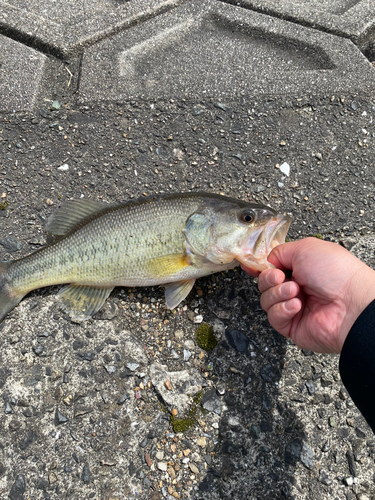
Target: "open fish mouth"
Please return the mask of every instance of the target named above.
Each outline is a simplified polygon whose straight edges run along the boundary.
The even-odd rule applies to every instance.
[[[285,243],[285,239],[291,222],[291,217],[285,215],[279,214],[277,217],[268,223],[264,230],[265,236],[265,249],[268,256],[271,250],[280,244]]]
[[[273,218],[264,226],[260,226],[252,232],[247,242],[244,263],[245,265],[254,270],[260,271],[273,266],[267,262],[267,258],[272,249],[285,242],[285,240],[292,218],[286,215],[278,214]]]

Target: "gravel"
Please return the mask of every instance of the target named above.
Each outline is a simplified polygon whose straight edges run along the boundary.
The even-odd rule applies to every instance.
[[[106,313],[80,325],[71,323],[54,303],[59,287],[33,291],[1,322],[0,387],[1,396],[0,433],[1,440],[0,489],[7,498],[39,498],[44,491],[51,499],[66,498],[137,498],[141,500],[173,497],[193,500],[303,498],[323,500],[373,497],[375,490],[372,467],[375,455],[375,438],[343,388],[338,371],[338,358],[299,349],[273,331],[261,309],[255,280],[238,269],[199,280],[191,294],[175,313],[166,309],[162,288],[116,288],[109,298],[111,304]],[[6,193],[8,217],[1,217],[2,241],[12,237],[19,243],[17,253],[1,244],[1,261],[25,255],[45,242],[43,225],[62,200],[83,197],[112,202],[154,193],[201,189],[268,204],[293,215],[290,239],[319,233],[324,238],[341,243],[371,265],[375,265],[373,176],[375,103],[369,96],[345,95],[248,98],[219,103],[215,100],[144,102],[140,100],[81,107],[65,95],[51,96],[62,105],[50,115],[44,101],[35,115],[15,114],[1,117],[0,152],[0,195]],[[198,316],[213,328],[219,343],[210,354],[202,351],[194,342]],[[179,404],[177,418],[192,419],[184,432],[173,431],[170,414]],[[289,178],[275,165],[290,164]],[[167,464],[167,470],[159,470],[158,463]],[[165,380],[171,381],[172,390],[166,389]],[[158,452],[165,453],[160,461],[155,457]],[[66,163],[70,170],[57,170]]]

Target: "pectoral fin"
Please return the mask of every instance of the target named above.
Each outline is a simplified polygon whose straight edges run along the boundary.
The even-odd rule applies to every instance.
[[[166,304],[169,309],[173,309],[179,305],[187,296],[193,287],[195,282],[195,279],[188,280],[170,283],[165,286],[165,294]]]
[[[94,287],[70,284],[59,291],[57,299],[62,309],[70,315],[72,321],[79,323],[92,317],[102,306],[114,288],[98,288]]]
[[[154,258],[149,260],[147,263],[149,269],[152,276],[157,278],[159,277],[172,276],[183,270],[185,268],[190,265],[190,263],[187,255],[183,253],[179,254],[172,254]]]

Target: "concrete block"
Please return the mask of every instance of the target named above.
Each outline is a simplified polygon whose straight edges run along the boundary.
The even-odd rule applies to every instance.
[[[104,100],[119,100],[131,97],[157,98],[182,97],[195,97],[248,94],[321,93],[367,90],[375,88],[375,70],[351,41],[248,10],[212,0],[201,0],[186,4],[98,43],[87,49],[84,54],[78,95],[81,101]]]
[[[49,61],[47,57],[33,49],[15,41],[0,35],[0,111],[24,111],[32,109],[39,93],[42,80],[45,69]]]
[[[113,33],[153,16],[177,4],[180,0],[76,0],[72,1],[38,0],[0,0],[0,28],[3,32],[28,43],[40,49],[61,57],[67,57],[80,52],[82,48]]]
[[[324,31],[344,37],[350,38],[362,51],[366,51],[371,40],[375,40],[375,4],[374,0],[262,0],[222,0],[229,3],[247,8],[305,25]]]

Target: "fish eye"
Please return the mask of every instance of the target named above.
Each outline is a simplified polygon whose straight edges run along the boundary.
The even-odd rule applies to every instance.
[[[246,210],[242,212],[240,217],[241,221],[246,222],[244,223],[249,223],[253,222],[255,218],[254,213],[248,210]]]

